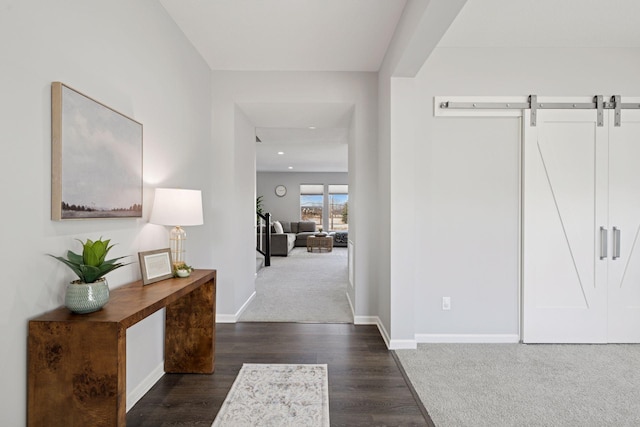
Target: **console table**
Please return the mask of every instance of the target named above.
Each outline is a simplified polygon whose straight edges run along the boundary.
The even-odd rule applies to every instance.
[[[88,314],[74,314],[64,307],[59,308],[29,321],[28,354],[28,426],[126,426],[126,329],[162,308],[166,308],[164,371],[168,373],[213,373],[215,349],[215,314],[216,270],[194,270],[189,278],[169,279],[145,286],[139,281],[111,290],[109,302],[99,311]]]

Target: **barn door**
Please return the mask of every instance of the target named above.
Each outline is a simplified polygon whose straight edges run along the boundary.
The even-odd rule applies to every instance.
[[[607,128],[597,126],[594,111],[552,110],[538,110],[537,126],[530,126],[529,111],[525,112],[523,123],[524,133],[523,162],[522,274],[523,284],[523,341],[528,343],[543,342],[552,343],[607,342],[607,261],[611,251],[606,244],[610,232],[607,215]]]
[[[604,126],[597,126],[594,111],[546,110],[538,112],[537,126],[531,126],[525,117],[523,172],[523,341],[571,343],[640,342],[640,111],[624,111],[620,125],[614,125],[614,111],[605,111]]]
[[[608,306],[608,342],[640,342],[640,133],[640,111],[623,111],[620,127],[613,124],[614,114],[610,112],[609,123],[609,206],[611,228],[617,228],[611,240],[612,256],[609,261]]]

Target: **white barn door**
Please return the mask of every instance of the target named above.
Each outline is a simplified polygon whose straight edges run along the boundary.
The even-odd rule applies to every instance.
[[[620,127],[613,126],[614,114],[610,111],[609,124],[609,207],[611,227],[616,227],[616,238],[611,240],[611,244],[619,247],[619,257],[609,259],[608,306],[608,342],[627,343],[640,342],[640,185],[640,112],[636,110],[623,110]]]
[[[597,126],[595,110],[542,110],[538,112],[537,126],[530,126],[528,110],[524,116],[522,253],[523,305],[523,342],[576,343],[640,342],[640,248],[636,250],[640,228],[640,166],[640,118],[635,111],[623,111],[623,124],[619,127],[613,126],[613,112],[605,111],[605,126]]]
[[[606,205],[602,209],[600,199],[606,200],[606,186],[599,183],[606,175],[606,130],[596,126],[594,111],[543,110],[538,112],[537,126],[530,126],[529,110],[524,117],[523,207],[523,337],[523,342],[606,342],[607,331],[606,314],[606,262],[600,262],[597,249],[600,236],[599,225],[606,226]]]

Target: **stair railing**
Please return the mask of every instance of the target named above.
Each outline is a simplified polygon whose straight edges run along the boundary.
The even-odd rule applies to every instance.
[[[264,256],[264,266],[266,267],[270,266],[271,252],[271,214],[267,213],[263,214],[256,212],[257,218],[256,242],[257,242],[256,250]]]

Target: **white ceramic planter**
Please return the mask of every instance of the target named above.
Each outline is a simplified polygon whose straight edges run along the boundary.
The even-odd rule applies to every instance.
[[[180,269],[176,271],[177,276],[182,278],[189,277],[190,275],[190,271],[186,270],[182,270]]]
[[[94,312],[102,308],[109,301],[109,287],[106,278],[102,278],[93,283],[76,283],[72,282],[67,285],[65,299],[65,306],[74,313],[84,314]]]

